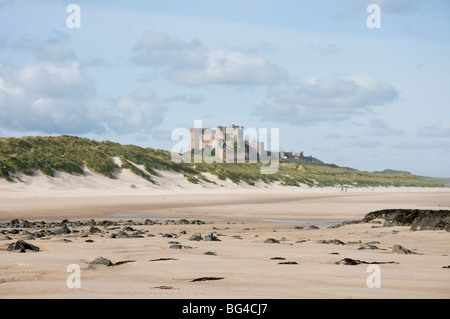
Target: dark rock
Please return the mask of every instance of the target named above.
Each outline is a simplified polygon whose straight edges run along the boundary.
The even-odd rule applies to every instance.
[[[89,237],[89,233],[87,232],[82,232],[80,233],[80,237],[86,238],[84,237]]]
[[[374,245],[364,244],[365,245],[361,245],[358,249],[359,250],[376,250],[380,249],[378,247]]]
[[[21,252],[25,252],[27,250],[39,251],[40,250],[39,247],[33,245],[21,240],[16,241],[18,242],[12,243],[8,246],[7,251],[11,251],[18,250]]]
[[[355,260],[350,258],[345,258],[341,260],[335,263],[335,264],[350,265],[357,265],[363,263],[359,260]]]
[[[175,244],[173,245],[172,245],[168,248],[173,249],[182,249],[183,246],[180,244]]]
[[[89,263],[92,265],[95,265],[99,264],[109,266],[113,265],[113,264],[109,259],[102,257],[98,257]]]
[[[443,268],[447,268],[450,269],[450,265],[446,266],[441,267]]]
[[[211,234],[206,235],[204,240],[207,241],[222,241],[216,237],[214,233],[209,233]]]
[[[176,241],[170,241],[167,243],[172,244],[176,245],[174,244],[180,244],[180,242]]]
[[[122,230],[125,231],[134,231],[134,229],[130,226],[124,226]]]
[[[264,243],[279,243],[277,244],[281,243],[277,240],[273,238],[269,238],[265,240]]]
[[[181,225],[182,224],[190,224],[190,222],[186,219],[181,219],[176,223]]]
[[[166,261],[173,260],[177,260],[179,259],[171,258],[159,258],[157,259],[149,260],[149,262],[160,261]]]
[[[225,278],[223,277],[199,277],[201,278],[196,278],[190,281],[193,282],[206,281],[217,280],[221,280]]]
[[[129,238],[129,236],[126,232],[122,231],[117,232],[119,233],[113,234],[112,233],[111,238]]]
[[[12,238],[8,236],[6,236],[1,239],[2,240],[12,240]]]
[[[320,228],[314,225],[310,225],[312,226],[308,226],[307,230],[313,230],[318,229]]]
[[[230,237],[233,237],[231,238],[242,239],[242,237],[238,235],[234,235]]]
[[[206,223],[205,222],[200,220],[195,220],[191,221],[191,224],[201,225]]]
[[[60,235],[69,234],[71,233],[71,231],[66,224],[62,224],[64,225],[59,229],[58,228],[55,232],[56,235]]]
[[[216,256],[216,253],[215,252],[207,251],[202,254],[207,255],[212,255]]]
[[[109,220],[105,220],[101,221],[97,224],[100,226],[108,227],[116,224],[116,223]]]
[[[280,262],[277,264],[284,264],[293,265],[296,264],[294,265],[299,264],[297,262],[293,261],[288,261],[284,262]]]
[[[392,253],[401,254],[418,254],[406,248],[401,246],[402,245],[394,245],[392,249]]]
[[[89,243],[93,243],[95,241],[91,239],[87,239],[89,240],[85,240],[85,242]]]
[[[110,265],[111,266],[116,266],[121,265],[126,263],[135,262],[135,260],[125,260],[123,261],[119,261]]]
[[[308,241],[306,240],[300,240],[296,241],[296,243],[303,243]]]
[[[269,259],[273,260],[284,260],[287,258],[281,257],[273,257]]]
[[[91,226],[89,230],[89,233],[93,234],[98,233],[102,232],[101,231],[100,229],[94,226]]]
[[[337,262],[334,263],[336,264],[349,265],[368,264],[398,264],[398,262],[391,261],[383,262],[376,262],[378,261],[370,262],[365,261],[350,259],[352,258],[345,258]]]
[[[334,240],[329,240],[325,243],[330,244],[341,245],[345,245],[345,243],[337,239],[332,239]]]
[[[200,241],[204,239],[202,238],[201,234],[197,233],[198,234],[195,234],[188,238],[188,240],[193,241]]]
[[[410,230],[443,230],[450,231],[450,210],[428,210],[406,209],[387,209],[385,210],[381,210],[368,213],[362,220],[364,222],[369,222],[375,219],[384,219],[385,221],[382,227],[399,226],[410,226]]]

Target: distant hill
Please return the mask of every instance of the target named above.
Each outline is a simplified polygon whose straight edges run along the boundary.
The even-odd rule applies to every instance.
[[[281,160],[277,174],[261,174],[260,169],[263,164],[259,163],[173,163],[170,151],[139,147],[132,145],[123,145],[108,141],[101,142],[72,136],[58,136],[51,137],[0,138],[0,178],[13,182],[19,180],[17,172],[29,176],[34,176],[37,170],[48,176],[55,176],[58,171],[79,175],[86,174],[86,169],[103,175],[108,178],[115,179],[114,171],[120,168],[129,170],[152,184],[157,184],[154,177],[160,175],[158,171],[174,171],[183,175],[190,183],[215,183],[206,177],[205,173],[213,174],[220,180],[229,180],[235,183],[244,183],[255,186],[255,182],[271,183],[276,182],[286,186],[295,186],[306,185],[314,187],[342,186],[357,187],[394,186],[443,187],[442,182],[410,174],[396,174],[374,173],[339,167],[332,164],[325,164],[321,161],[313,162],[297,159]],[[113,159],[120,158],[119,162]]]
[[[411,173],[407,171],[403,171],[390,169],[386,169],[382,171],[376,171],[373,173],[386,174],[407,174],[411,175]]]

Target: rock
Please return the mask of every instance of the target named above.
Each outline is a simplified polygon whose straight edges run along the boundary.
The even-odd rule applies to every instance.
[[[122,230],[125,231],[134,231],[134,229],[130,226],[124,226]]]
[[[82,232],[80,233],[80,237],[86,238],[84,237],[89,237],[89,233],[87,232]]]
[[[320,228],[314,225],[310,225],[312,226],[308,226],[307,230],[313,230],[318,229]]]
[[[374,245],[364,244],[365,245],[361,245],[358,249],[359,250],[376,250],[380,249],[378,247]]]
[[[148,236],[146,237],[155,237],[156,235],[150,233],[146,235]]]
[[[173,249],[182,249],[183,246],[180,244],[175,244],[173,245],[172,245],[168,248]]]
[[[341,245],[345,245],[345,243],[337,239],[332,239],[334,240],[329,240],[325,243],[330,244]]]
[[[297,262],[293,261],[287,261],[283,262],[278,262],[278,264],[284,264],[293,265],[296,264],[294,265],[299,264]]]
[[[202,254],[207,255],[212,255],[216,256],[216,253],[215,252],[207,251]]]
[[[202,237],[201,234],[197,233],[188,238],[188,240],[193,241],[200,241],[204,239]]]
[[[186,219],[181,219],[176,223],[181,225],[184,224],[190,224],[190,222]]]
[[[335,263],[335,264],[350,265],[356,265],[361,264],[361,261],[352,259],[350,258],[345,258],[341,260]]]
[[[450,232],[450,210],[428,210],[406,209],[387,209],[385,210],[381,210],[368,213],[362,220],[364,222],[370,222],[375,219],[384,219],[385,221],[382,227],[399,226],[410,226],[410,230],[445,230]]]
[[[281,257],[273,257],[269,259],[273,260],[284,260],[287,258]]]
[[[349,245],[353,245],[360,244],[361,245],[362,244],[361,240],[357,241],[349,241],[345,244]]]
[[[196,278],[190,281],[193,282],[206,281],[217,280],[221,280],[225,278],[223,277],[199,277],[201,278]]]
[[[345,258],[337,262],[334,263],[336,264],[349,265],[368,264],[398,264],[398,262],[391,261],[383,262],[376,262],[378,261],[370,262],[365,261],[350,259],[352,258]]]
[[[170,241],[167,243],[175,245],[177,244],[180,244],[180,242],[176,241]]]
[[[22,228],[29,228],[31,227],[29,222],[26,220],[20,220],[19,222],[19,226],[17,227]]]
[[[230,237],[233,237],[231,238],[241,239],[242,241],[242,237],[238,235],[234,235]]]
[[[201,225],[206,223],[205,222],[200,220],[195,220],[191,221],[191,224]]]
[[[93,234],[98,233],[102,232],[101,231],[100,229],[94,226],[91,226],[89,230],[89,233]]]
[[[280,242],[277,240],[273,238],[269,238],[265,240],[264,243],[275,243],[279,244]]]
[[[418,254],[408,249],[403,247],[400,245],[394,245],[392,249],[392,253],[401,254]]]
[[[113,264],[109,259],[102,257],[98,257],[89,263],[92,265],[95,265],[99,264],[109,266],[113,265]]]
[[[12,238],[8,236],[6,236],[1,239],[2,240],[12,240]]]
[[[55,231],[55,234],[58,235],[70,234],[71,232],[71,231],[66,224],[62,224],[64,225],[59,229]]]
[[[89,240],[85,240],[85,242],[89,243],[93,243],[95,241],[91,239],[87,239]]]
[[[7,251],[11,251],[18,250],[23,253],[27,250],[39,251],[40,250],[39,247],[33,245],[21,240],[16,241],[18,242],[12,243],[8,246]]]
[[[303,243],[307,241],[308,240],[303,240],[305,239],[296,241],[296,243]]]
[[[216,237],[214,233],[211,233],[205,236],[205,241],[222,241]]]
[[[450,269],[450,265],[446,266],[441,267],[443,268],[447,268]]]

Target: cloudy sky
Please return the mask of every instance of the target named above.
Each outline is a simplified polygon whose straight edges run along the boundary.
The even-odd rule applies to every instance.
[[[406,170],[419,175],[449,177],[450,170],[450,2],[443,0],[348,0],[334,1],[262,0],[116,1],[56,0],[28,1],[0,0],[0,136],[58,135],[65,134],[171,150],[177,141],[171,141],[171,131],[179,127],[191,128],[196,120],[202,120],[204,127],[238,124],[248,128],[280,128],[280,150],[301,151],[329,163],[370,171],[390,169]],[[380,28],[367,28],[367,6],[373,3],[380,5]],[[71,2],[80,6],[80,28],[69,28],[66,20],[74,21],[66,9]]]

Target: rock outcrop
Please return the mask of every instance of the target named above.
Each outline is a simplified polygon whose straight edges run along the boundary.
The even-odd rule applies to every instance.
[[[383,227],[400,226],[410,226],[410,230],[445,230],[450,232],[450,210],[429,210],[407,209],[387,209],[367,213],[361,222],[369,222],[375,219],[384,219]]]

